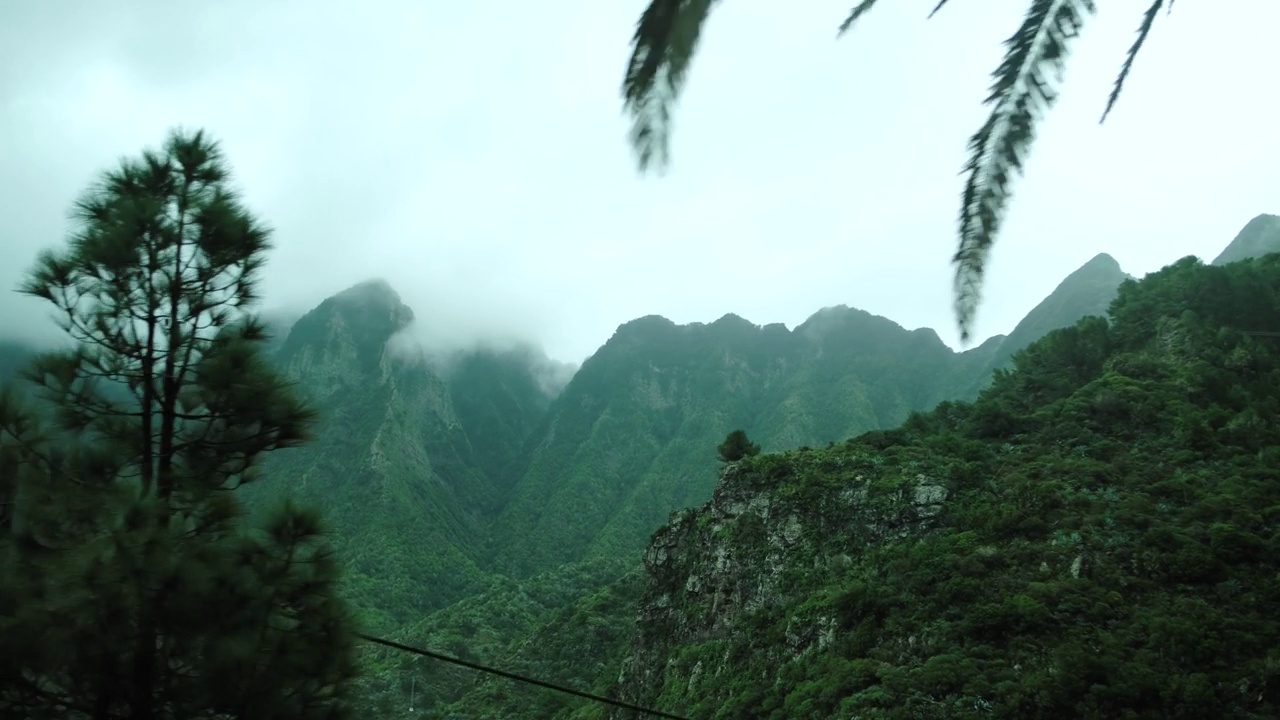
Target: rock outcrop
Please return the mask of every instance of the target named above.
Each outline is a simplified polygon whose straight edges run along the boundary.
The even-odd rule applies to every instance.
[[[898,469],[878,473],[874,456],[836,449],[761,456],[726,467],[711,501],[700,508],[673,512],[670,523],[655,533],[643,560],[651,581],[639,607],[636,644],[618,679],[622,696],[640,704],[651,704],[664,695],[696,696],[698,681],[729,671],[733,652],[747,645],[780,664],[832,643],[839,621],[817,605],[805,608],[805,597],[850,566],[854,558],[868,548],[928,532],[949,497],[946,482],[923,471],[903,476]],[[764,633],[747,641],[740,631],[755,624],[778,627],[779,614],[789,614],[780,637]],[[722,646],[725,653],[687,652],[691,648],[705,650]],[[624,710],[609,717],[631,718]]]

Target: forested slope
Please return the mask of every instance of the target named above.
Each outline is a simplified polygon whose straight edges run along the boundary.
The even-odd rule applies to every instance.
[[[1266,332],[1280,333],[1280,255],[1215,267],[1188,258],[1120,289],[1108,322],[1092,317],[1034,343],[973,404],[948,402],[891,430],[870,433],[830,449],[761,455],[730,467],[708,506],[679,515],[656,535],[645,559],[651,579],[638,613],[638,636],[619,687],[625,697],[698,718],[746,719],[907,718],[1268,718],[1280,713],[1280,617],[1280,532],[1280,347]]]

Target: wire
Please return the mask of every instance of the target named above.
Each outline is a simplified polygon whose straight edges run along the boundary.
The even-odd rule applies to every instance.
[[[423,656],[475,670],[496,675],[520,682],[534,685],[617,707],[671,720],[687,720],[687,718],[582,691],[463,660],[458,658],[361,633],[356,633],[357,637],[369,642],[385,646],[390,648]]]

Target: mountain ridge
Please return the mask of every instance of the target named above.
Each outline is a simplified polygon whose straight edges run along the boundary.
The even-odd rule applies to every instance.
[[[653,314],[625,322],[571,374],[535,346],[511,344],[444,353],[413,333],[415,314],[386,281],[366,280],[323,300],[277,336],[271,357],[321,413],[313,443],[274,454],[264,469],[280,481],[247,488],[251,507],[291,497],[324,508],[345,566],[347,593],[372,632],[427,633],[426,618],[448,623],[455,642],[463,642],[474,632],[504,628],[549,642],[548,618],[582,612],[579,606],[554,609],[555,602],[627,601],[604,591],[618,575],[634,570],[656,529],[666,526],[672,511],[700,505],[712,497],[722,476],[714,448],[730,429],[743,429],[769,453],[827,446],[877,429],[890,438],[893,428],[950,400],[968,400],[989,384],[992,371],[1016,362],[1040,336],[1090,315],[1105,315],[1113,297],[1134,282],[1103,252],[1070,274],[1007,336],[995,336],[964,352],[952,349],[930,328],[908,329],[887,318],[839,304],[817,310],[792,330],[779,322],[760,326],[732,312],[712,321],[681,324]],[[598,629],[613,648],[629,623],[612,616]],[[518,606],[528,613],[517,621],[503,614]],[[523,597],[534,586],[546,591],[540,600]]]
[[[581,368],[547,414],[519,473],[522,486],[541,476],[543,492],[530,492],[522,503],[507,503],[491,526],[499,536],[509,520],[522,517],[485,548],[492,576],[517,578],[515,585],[489,598],[486,611],[473,607],[463,615],[438,615],[398,637],[405,642],[447,647],[456,642],[471,647],[472,627],[507,628],[513,638],[505,645],[486,645],[485,656],[509,657],[512,668],[610,695],[644,690],[642,686],[618,687],[635,681],[637,674],[620,675],[621,650],[645,616],[624,610],[639,607],[640,597],[618,581],[560,596],[573,605],[549,616],[544,604],[516,630],[506,618],[511,608],[529,607],[520,587],[565,586],[557,568],[571,568],[575,559],[592,566],[611,561],[633,568],[654,529],[664,527],[671,515],[654,520],[665,508],[698,507],[698,497],[709,497],[721,476],[712,452],[723,427],[741,427],[766,449],[762,459],[777,459],[769,450],[785,449],[788,457],[817,459],[827,442],[858,435],[857,427],[885,427],[864,437],[881,450],[896,438],[893,416],[908,412],[908,426],[929,415],[902,410],[911,403],[892,394],[875,400],[866,383],[875,374],[905,368],[904,354],[888,348],[910,349],[920,367],[902,374],[956,387],[954,399],[979,392],[974,377],[987,372],[1002,344],[1011,361],[1026,354],[1032,367],[1042,362],[1036,349],[1011,348],[1009,338],[993,338],[963,354],[945,348],[928,329],[907,330],[886,319],[846,308],[815,313],[806,332],[723,317],[721,322],[678,324],[657,315],[626,322]],[[419,673],[397,665],[392,676],[408,672],[429,683],[453,712],[520,719],[599,717],[587,708],[487,682],[457,697],[458,678]],[[1059,295],[1085,300],[1083,307],[1050,301],[1040,320],[1023,324],[1031,335],[1055,320],[1073,325],[1084,315],[1104,315],[1083,325],[1104,328],[1110,300],[1132,281],[1103,253],[1081,266]],[[804,616],[792,627],[769,632],[771,646],[796,633],[799,642],[815,618]],[[590,632],[563,634],[553,626],[557,618],[590,619]],[[823,401],[842,412],[864,407],[856,427],[824,415]],[[885,486],[885,492],[925,497],[934,491]],[[1100,408],[1113,407],[1115,399],[1105,393],[1091,400]],[[397,690],[385,686],[374,694],[394,704]],[[997,412],[981,419],[994,429],[1007,420]],[[595,616],[603,608],[588,598],[608,598],[608,617]],[[946,366],[928,367],[929,357],[951,357]],[[1099,290],[1091,297],[1069,291],[1092,285]],[[946,417],[954,403],[939,403],[936,417]],[[815,497],[799,504],[817,509],[824,500]],[[765,484],[778,479],[770,471],[760,477]],[[664,664],[658,655],[645,674]],[[873,335],[877,329],[889,333],[887,340]],[[965,358],[974,365],[963,368],[956,358]],[[1106,282],[1075,282],[1082,276]],[[854,358],[863,370],[849,370]]]
[[[1227,246],[1210,264],[1221,265],[1236,261],[1260,256],[1270,253],[1280,251],[1280,216],[1264,213],[1253,217],[1239,232]]]
[[[1280,594],[1275,550],[1280,544],[1267,511],[1277,503],[1276,346],[1246,331],[1280,329],[1274,297],[1280,285],[1280,255],[1259,258],[1214,267],[1190,256],[1120,288],[1109,319],[1088,316],[1015,354],[1015,370],[1004,373],[973,403],[944,403],[891,430],[868,433],[829,449],[763,454],[728,465],[706,505],[679,511],[656,533],[643,557],[648,583],[636,610],[632,649],[619,658],[612,692],[626,701],[696,718],[909,717],[1274,717],[1280,698],[1270,683],[1276,621],[1269,609]],[[610,708],[604,716],[622,720],[630,715]]]

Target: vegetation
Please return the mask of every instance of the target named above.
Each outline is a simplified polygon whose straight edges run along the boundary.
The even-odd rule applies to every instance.
[[[257,463],[267,453],[305,441],[312,414],[256,351],[266,337],[261,323],[248,313],[270,234],[237,200],[217,144],[200,132],[174,132],[161,149],[124,162],[74,206],[78,230],[64,251],[43,253],[22,291],[51,303],[73,346],[38,357],[27,372],[41,402],[28,409],[9,393],[0,408],[0,635],[0,715],[29,718],[344,718],[354,665],[352,628],[336,589],[338,570],[316,514],[285,505],[257,527],[246,524],[232,489],[257,479]]]
[[[1031,0],[1023,23],[1005,43],[1006,55],[992,75],[993,83],[985,104],[992,106],[989,118],[971,137],[959,221],[959,244],[955,257],[955,310],[962,338],[967,341],[980,298],[981,284],[988,254],[997,236],[1011,195],[1012,176],[1020,174],[1041,116],[1057,101],[1056,81],[1062,74],[1070,46],[1096,8],[1094,0]],[[651,0],[638,21],[622,89],[625,107],[634,119],[630,137],[641,170],[667,165],[672,108],[683,86],[704,25],[716,0]],[[1150,0],[1135,40],[1116,79],[1102,115],[1103,122],[1112,109],[1161,8],[1172,10],[1173,0]],[[838,29],[841,35],[876,5],[878,0],[860,0]],[[949,0],[938,0],[929,17],[938,12]]]
[[[500,577],[483,591],[423,618],[395,632],[392,637],[407,643],[604,695],[617,695],[618,664],[629,648],[635,632],[635,609],[645,580],[629,558],[612,561],[574,564],[519,582]],[[509,720],[545,720],[565,714],[600,709],[594,703],[441,663],[374,648],[366,653],[366,673],[361,680],[361,706],[374,717],[396,717],[412,702],[424,718],[499,717]]]
[[[697,718],[953,717],[1267,717],[1273,707],[1231,692],[1242,685],[1263,694],[1274,628],[1263,610],[1276,596],[1266,507],[1273,505],[1275,427],[1265,414],[1243,426],[1250,408],[1280,408],[1273,398],[1280,358],[1272,338],[1240,332],[1277,330],[1280,318],[1267,311],[1280,284],[1280,261],[1273,257],[1218,268],[1188,259],[1120,289],[1110,324],[1094,316],[1025,349],[975,403],[944,402],[934,411],[913,414],[905,424],[822,449],[756,455],[737,463],[722,487],[737,507],[773,507],[774,516],[748,512],[727,521],[709,507],[676,515],[670,526],[697,537],[680,572],[651,569],[646,597],[636,576],[599,566],[568,566],[518,582],[496,579],[489,590],[424,618],[395,636],[407,642]],[[489,713],[514,718],[604,718],[608,713],[590,703],[380,651],[368,679],[369,704],[385,717],[403,711],[413,685],[426,718]],[[729,588],[758,588],[770,572],[781,571],[783,593],[744,596],[742,612],[689,581],[720,572],[708,560],[723,552],[732,560],[723,571]],[[937,514],[915,522],[903,499],[922,475],[949,495]],[[1208,642],[1174,634],[1189,614],[1211,630]],[[1192,444],[1170,428],[1195,428],[1200,416],[1215,442]],[[790,510],[802,518],[800,540],[785,541],[778,535]],[[1254,549],[1243,555],[1216,556],[1228,537]],[[836,509],[838,498],[866,491],[851,515]],[[664,534],[654,542],[672,554],[686,547]],[[1195,682],[1213,688],[1209,698],[1195,698]],[[1204,564],[1214,569],[1202,578],[1183,574]],[[1234,434],[1245,426],[1257,435],[1247,441]]]
[[[651,624],[635,651],[645,664],[631,672],[632,697],[696,718],[806,720],[832,717],[899,718],[1267,718],[1280,713],[1280,624],[1273,610],[1280,601],[1280,536],[1274,531],[1280,492],[1280,348],[1268,333],[1280,332],[1280,254],[1216,267],[1187,258],[1139,282],[1125,281],[1107,320],[1089,317],[1032,345],[973,403],[946,402],[893,430],[872,432],[831,449],[760,456],[741,462],[726,483],[756,495],[775,513],[803,512],[802,531],[786,544],[762,542],[760,514],[703,523],[712,506],[664,531],[668,557],[688,557],[684,565],[656,570],[643,606]],[[778,593],[759,592],[718,608],[719,630],[697,624],[709,604],[693,581],[717,578],[712,556],[737,558],[733,587],[759,587],[780,562],[787,573]],[[937,512],[922,512],[904,491],[921,482],[946,490]],[[851,493],[862,499],[850,509],[837,500]],[[781,558],[764,550],[789,546]]]
[[[728,316],[706,326],[646,318],[624,326],[552,400],[533,356],[462,357],[444,374],[391,353],[389,341],[411,315],[386,284],[363,284],[316,307],[268,355],[264,326],[250,311],[268,235],[230,191],[216,145],[200,134],[176,133],[161,150],[127,162],[76,206],[80,230],[65,251],[43,256],[25,289],[56,307],[73,346],[31,362],[27,389],[0,402],[0,705],[0,717],[118,718],[395,717],[412,705],[421,717],[605,718],[601,707],[372,646],[356,656],[345,598],[372,632],[485,664],[702,718],[1267,717],[1277,714],[1277,537],[1280,381],[1280,256],[1208,268],[1190,258],[1115,291],[1109,321],[1093,316],[1031,344],[973,403],[955,402],[1012,347],[996,343],[955,355],[933,334],[842,307],[821,311],[793,331]],[[1061,287],[1020,334],[1029,340],[1113,292],[1118,267]],[[326,503],[335,533],[325,533],[316,514],[281,502],[294,497]],[[727,472],[710,506],[676,513],[643,553],[645,537],[677,506],[701,503]]]
[[[740,429],[735,429],[729,433],[725,440],[717,447],[717,455],[723,463],[731,463],[739,461],[744,458],[758,455],[761,447],[756,443],[751,442],[744,431]]]
[[[808,445],[819,446],[872,429],[896,426],[912,411],[929,409],[941,400],[974,397],[976,386],[995,350],[994,345],[956,354],[930,330],[909,331],[889,320],[847,307],[822,309],[793,331],[779,325],[761,327],[733,315],[708,324],[678,325],[656,316],[624,324],[609,342],[584,363],[564,392],[551,406],[541,432],[530,439],[520,476],[493,526],[498,569],[521,577],[549,571],[563,563],[593,558],[640,557],[652,533],[678,508],[698,505],[710,499],[718,473],[714,449],[734,427],[744,428],[765,451]]]

